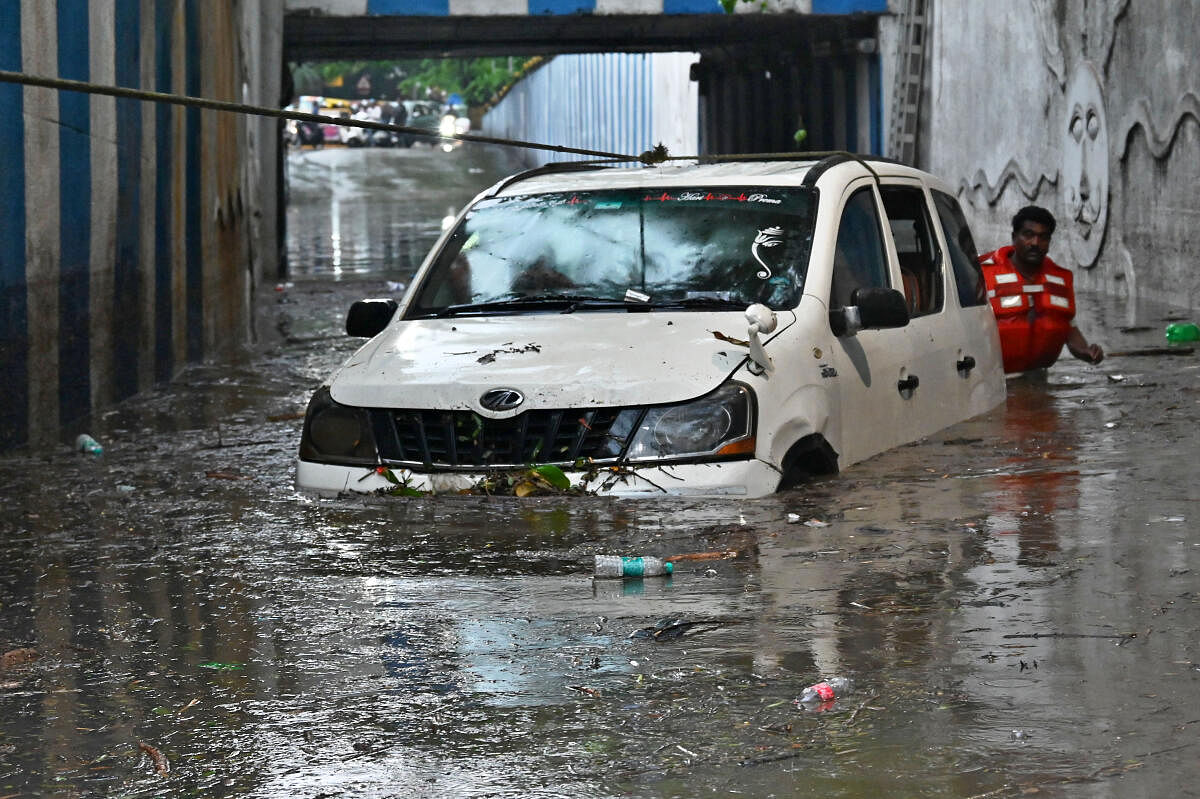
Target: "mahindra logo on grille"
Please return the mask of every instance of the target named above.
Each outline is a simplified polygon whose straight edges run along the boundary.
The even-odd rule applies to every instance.
[[[481,396],[480,403],[483,408],[493,411],[507,411],[517,407],[524,402],[524,395],[515,389],[500,388],[488,391]]]

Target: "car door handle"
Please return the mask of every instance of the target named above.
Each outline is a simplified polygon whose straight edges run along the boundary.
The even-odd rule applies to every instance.
[[[910,398],[919,385],[919,378],[915,375],[911,375],[898,381],[897,387],[902,397],[906,399]]]
[[[965,377],[969,375],[970,371],[974,369],[976,365],[976,361],[973,356],[966,356],[956,362],[956,367],[959,373],[960,373]]]

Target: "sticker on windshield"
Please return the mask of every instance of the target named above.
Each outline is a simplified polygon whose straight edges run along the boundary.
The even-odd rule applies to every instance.
[[[601,201],[595,203],[594,208],[598,210],[617,210],[621,208],[623,204],[622,202],[614,201]]]
[[[752,246],[752,255],[763,268],[755,274],[758,278],[766,280],[772,276],[772,272],[759,254],[759,248],[777,247],[783,243],[782,237],[783,231],[781,227],[772,226],[765,229],[759,230]]]
[[[643,199],[647,202],[666,202],[670,201],[689,202],[721,202],[760,203],[778,205],[782,203],[782,199],[774,198],[762,193],[747,194],[743,192],[732,194],[727,192],[697,191],[683,191],[674,196],[665,192],[658,196],[647,195]]]
[[[461,251],[465,252],[468,251],[477,245],[479,241],[479,233],[476,231],[471,234],[461,247]]]

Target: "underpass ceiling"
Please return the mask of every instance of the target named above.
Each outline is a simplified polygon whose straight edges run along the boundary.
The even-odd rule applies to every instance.
[[[285,57],[291,61],[332,60],[378,60],[420,57],[461,57],[558,54],[592,52],[649,52],[731,50],[758,53],[770,60],[779,52],[813,47],[828,51],[849,51],[875,36],[875,15],[862,14],[848,15],[581,15],[444,17],[424,16],[377,16],[347,17],[289,13],[284,20]]]

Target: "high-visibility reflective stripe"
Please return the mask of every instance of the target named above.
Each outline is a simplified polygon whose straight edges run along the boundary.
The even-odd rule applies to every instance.
[[[1065,279],[1060,276],[1051,274],[1048,274],[1044,276],[1045,281],[1053,283],[1064,286],[1066,285]]]
[[[1023,291],[1026,293],[1039,293],[1044,291],[1044,286],[1037,284],[1029,285],[1031,284],[1027,284],[1023,286]]]
[[[995,282],[998,284],[1017,283],[1020,277],[1015,273],[1003,273],[995,275]]]
[[[1022,306],[1024,303],[1024,297],[1017,295],[1012,296],[1008,296],[1000,298],[1000,304],[1002,308],[1009,308]]]
[[[997,295],[996,294],[995,290],[988,290],[987,295],[988,299],[993,298]]]
[[[1066,298],[1053,295],[1049,295],[1049,300],[1050,304],[1059,307],[1066,309],[1069,308],[1070,303]]]

